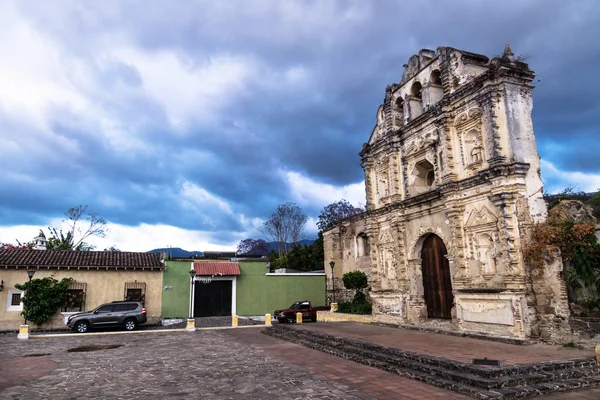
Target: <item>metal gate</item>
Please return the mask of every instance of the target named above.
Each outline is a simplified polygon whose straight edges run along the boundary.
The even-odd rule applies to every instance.
[[[194,317],[225,316],[231,316],[232,302],[232,280],[214,280],[208,283],[195,282],[194,295]]]

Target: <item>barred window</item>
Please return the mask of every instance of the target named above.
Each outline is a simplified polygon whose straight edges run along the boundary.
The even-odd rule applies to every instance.
[[[87,283],[81,282],[72,282],[67,289],[67,298],[61,310],[61,311],[66,312],[80,312],[85,311],[85,301],[87,289]]]
[[[129,301],[139,301],[143,303],[145,302],[146,286],[146,282],[140,282],[134,281],[136,282],[126,282],[125,285],[124,296],[124,300]]]
[[[21,297],[22,293],[12,293],[11,298],[10,306],[20,306],[21,301]]]

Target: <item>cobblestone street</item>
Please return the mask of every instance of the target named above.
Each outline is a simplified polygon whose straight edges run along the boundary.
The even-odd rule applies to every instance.
[[[0,399],[58,399],[95,398],[154,399],[158,398],[209,399],[426,399],[464,399],[469,398],[453,392],[261,334],[262,327],[190,332],[173,332],[112,334],[93,336],[72,336],[18,340],[15,335],[0,335]],[[542,398],[582,400],[598,399],[600,388],[548,395]]]
[[[213,331],[199,331],[195,333],[171,332],[148,334],[135,334],[19,340],[13,335],[0,336],[0,399],[58,399],[95,398],[154,399],[164,397],[174,398],[235,399],[343,399],[369,398],[343,385],[317,376],[305,369],[272,360],[265,352],[242,344],[233,339]],[[86,352],[68,352],[69,349],[93,345],[122,345],[122,347]],[[256,331],[260,328],[248,328],[239,331]]]

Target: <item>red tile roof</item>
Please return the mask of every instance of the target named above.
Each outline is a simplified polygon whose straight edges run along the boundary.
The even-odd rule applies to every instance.
[[[240,275],[239,263],[235,262],[194,262],[194,268],[197,275],[203,276],[226,275]]]
[[[164,266],[161,260],[161,255],[157,253],[120,252],[98,251],[71,251],[49,250],[0,250],[0,267],[35,267],[54,268],[71,267],[125,269],[135,268],[154,269],[162,270]]]

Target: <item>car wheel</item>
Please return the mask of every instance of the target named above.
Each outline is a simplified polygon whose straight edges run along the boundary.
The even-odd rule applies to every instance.
[[[128,331],[134,331],[137,325],[136,321],[133,319],[127,319],[124,323],[124,329]]]
[[[292,316],[287,316],[286,321],[288,323],[293,323],[295,322],[295,318]]]
[[[89,323],[85,321],[80,321],[75,324],[75,330],[79,333],[84,333],[88,331],[89,327]]]

